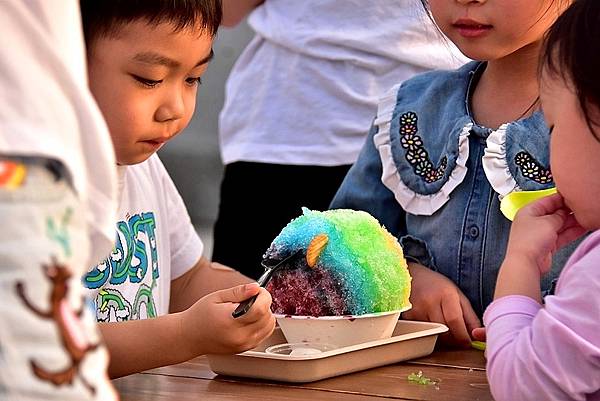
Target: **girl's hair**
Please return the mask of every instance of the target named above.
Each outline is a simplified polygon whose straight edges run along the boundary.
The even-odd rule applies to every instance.
[[[137,20],[143,19],[153,26],[166,22],[173,24],[175,31],[198,26],[205,32],[215,36],[222,19],[222,9],[221,0],[80,0],[81,15],[85,39],[88,45],[95,39],[99,37],[108,37],[117,35],[122,26]]]
[[[557,20],[549,31],[545,41],[545,48],[540,66],[551,74],[560,77],[567,83],[572,85],[589,128],[600,141],[600,137],[592,127],[600,125],[599,111],[600,105],[600,41],[600,0],[576,0]]]

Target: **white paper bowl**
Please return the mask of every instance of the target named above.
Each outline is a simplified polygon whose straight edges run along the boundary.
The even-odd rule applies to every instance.
[[[299,316],[275,314],[278,323],[288,343],[323,343],[341,347],[390,338],[402,311],[401,310],[360,315],[315,317],[311,316]]]

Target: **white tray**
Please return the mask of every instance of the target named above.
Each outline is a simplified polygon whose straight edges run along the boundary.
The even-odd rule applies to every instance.
[[[391,338],[373,341],[335,349],[317,354],[309,355],[281,355],[264,352],[269,346],[287,342],[280,329],[276,328],[273,334],[257,347],[252,350],[236,355],[208,355],[209,367],[217,374],[255,378],[289,382],[310,382],[344,374],[395,363],[428,355],[433,351],[437,337],[441,333],[448,331],[447,326],[436,323],[399,320]]]

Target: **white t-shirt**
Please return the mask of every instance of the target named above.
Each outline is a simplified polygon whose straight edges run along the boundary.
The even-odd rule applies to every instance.
[[[118,398],[107,377],[108,356],[96,324],[82,299],[81,276],[88,266],[110,251],[114,240],[113,227],[117,203],[116,196],[117,187],[114,154],[107,127],[87,86],[85,56],[78,1],[0,0],[0,30],[2,38],[0,49],[0,156],[28,158],[27,172],[23,184],[10,195],[5,190],[0,203],[2,227],[0,238],[0,382],[0,400],[23,401],[45,400],[110,401]],[[37,161],[52,159],[62,162],[69,177],[61,176],[59,180]]]
[[[84,285],[90,289],[90,298],[95,301],[97,320],[105,322],[147,318],[167,314],[169,310],[170,284],[172,280],[178,278],[194,266],[202,255],[203,245],[192,224],[182,199],[158,156],[154,155],[146,161],[136,165],[118,167],[120,200],[116,227],[117,237],[115,248],[108,258],[90,271],[84,278]]]
[[[0,153],[16,155],[39,156],[57,159],[65,165],[72,176],[77,195],[87,207],[87,219],[91,228],[90,234],[95,245],[90,256],[90,264],[97,262],[113,245],[114,215],[116,208],[116,177],[114,152],[106,124],[88,88],[86,62],[78,1],[62,1],[56,2],[43,0],[15,1],[0,1],[0,22],[3,44],[0,48],[0,81],[9,84],[0,86]]]
[[[389,88],[419,72],[434,68],[455,68],[467,61],[448,39],[444,40],[429,19],[418,0],[267,0],[253,11],[248,21],[257,34],[239,58],[227,82],[225,104],[220,116],[220,144],[224,163],[243,161],[285,164],[329,166],[354,163],[376,111],[377,101]]]

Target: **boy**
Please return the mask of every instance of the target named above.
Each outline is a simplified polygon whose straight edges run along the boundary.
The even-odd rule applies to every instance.
[[[274,319],[270,311],[270,295],[255,284],[240,285],[251,281],[229,268],[202,259],[202,244],[193,227],[180,197],[155,151],[185,128],[194,112],[197,87],[212,55],[212,43],[221,19],[220,0],[115,0],[111,1],[81,0],[82,13],[87,49],[90,87],[109,126],[117,158],[120,193],[116,245],[112,254],[84,277],[84,285],[91,289],[102,331],[111,355],[109,374],[115,377],[151,368],[180,362],[205,353],[236,353],[252,348],[273,331]],[[231,315],[236,304],[256,294],[260,295],[249,313],[235,320]],[[226,290],[213,292],[234,285],[239,286]]]
[[[0,400],[38,401],[43,400],[77,401],[114,400],[117,396],[106,375],[108,356],[91,312],[82,301],[81,275],[112,248],[116,201],[116,180],[114,155],[107,128],[87,86],[84,47],[78,3],[64,1],[31,0],[26,2],[0,1],[0,23],[3,39],[12,45],[0,47],[0,219],[0,295]]]

